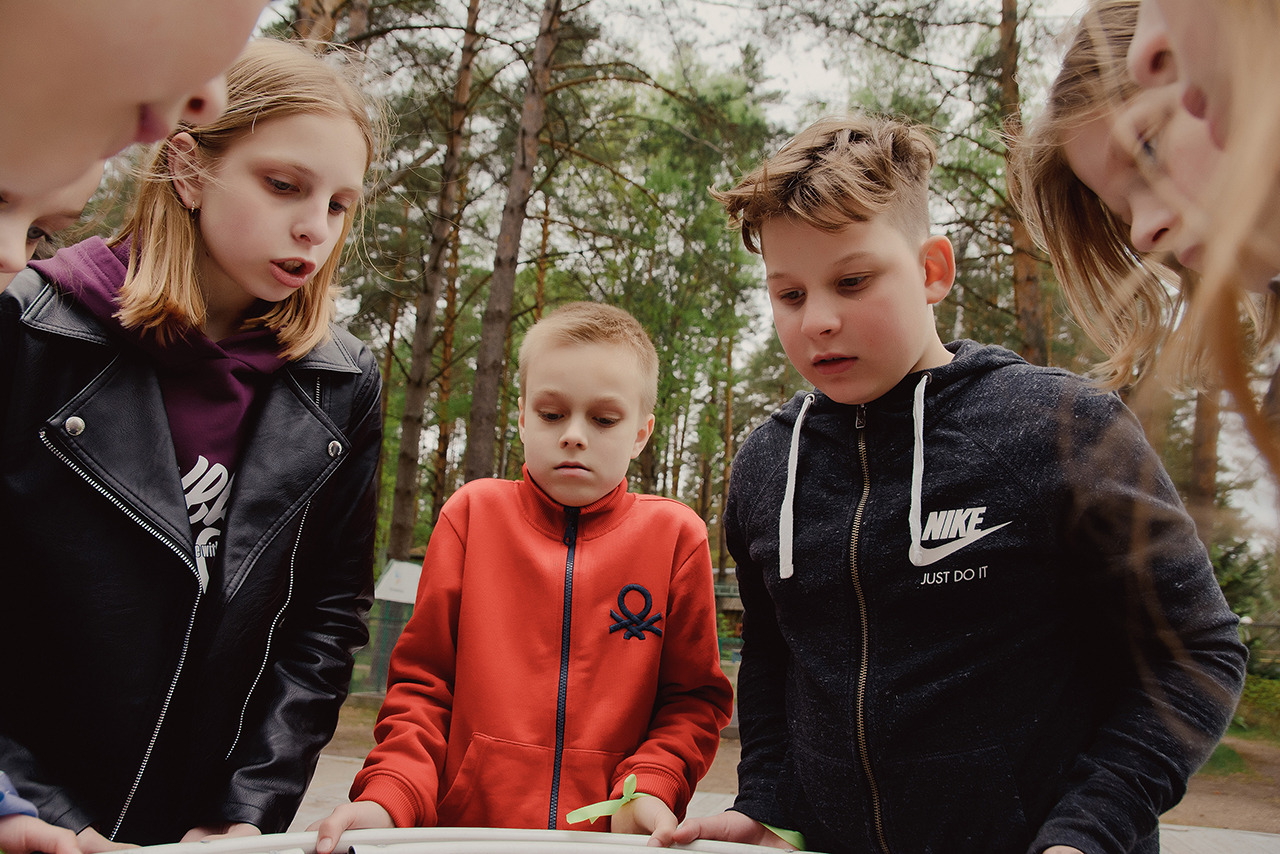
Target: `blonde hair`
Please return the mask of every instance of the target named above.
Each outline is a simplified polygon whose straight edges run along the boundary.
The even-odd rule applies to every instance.
[[[1280,60],[1272,44],[1280,30],[1280,4],[1272,0],[1216,0],[1208,14],[1217,15],[1221,42],[1217,47],[1218,61],[1227,65],[1233,110],[1228,131],[1226,165],[1220,177],[1221,191],[1208,217],[1214,227],[1206,240],[1204,273],[1200,289],[1190,298],[1187,322],[1203,329],[1205,343],[1213,364],[1244,417],[1248,431],[1276,476],[1280,478],[1280,426],[1266,421],[1249,386],[1254,343],[1260,346],[1275,340],[1280,326],[1280,297],[1273,282],[1263,304],[1255,343],[1241,318],[1256,306],[1252,293],[1257,283],[1248,279],[1280,273],[1280,216],[1277,212],[1277,194],[1280,189],[1280,157],[1274,147],[1280,129],[1280,100],[1274,85],[1280,74]]]
[[[1127,73],[1126,55],[1135,30],[1140,0],[1093,0],[1080,19],[1064,56],[1062,68],[1050,87],[1047,107],[1022,136],[1010,140],[1009,182],[1012,199],[1035,242],[1046,251],[1075,320],[1107,358],[1094,369],[1102,385],[1111,388],[1126,385],[1154,359],[1179,311],[1180,290],[1171,286],[1172,272],[1140,254],[1132,245],[1130,229],[1075,174],[1066,160],[1065,144],[1083,124],[1113,112],[1138,93],[1138,86]]]
[[[112,245],[132,241],[128,272],[120,293],[119,319],[127,327],[153,331],[164,342],[204,323],[206,306],[198,282],[196,260],[201,245],[197,218],[185,208],[174,184],[177,161],[172,142],[176,133],[187,132],[197,141],[194,154],[202,170],[214,163],[260,122],[304,113],[349,118],[354,121],[366,143],[366,170],[380,153],[386,131],[376,106],[363,93],[353,68],[317,54],[325,45],[262,39],[251,42],[227,72],[228,107],[222,117],[201,126],[184,125],[151,150],[130,215]],[[335,279],[346,240],[360,207],[357,203],[345,213],[343,230],[334,251],[305,286],[246,323],[244,328],[267,328],[276,331],[283,357],[296,360],[327,339],[334,312]]]
[[[1201,289],[1199,274],[1183,270],[1181,276],[1133,247],[1130,229],[1073,173],[1065,157],[1065,145],[1084,123],[1112,115],[1140,92],[1127,70],[1126,56],[1134,34],[1140,0],[1092,0],[1075,29],[1059,73],[1051,85],[1046,109],[1020,138],[1011,139],[1009,181],[1012,198],[1034,240],[1047,252],[1074,319],[1106,357],[1093,371],[1104,387],[1124,387],[1151,369],[1159,369],[1177,385],[1213,386],[1220,372],[1211,352],[1211,328],[1190,309]],[[1239,317],[1246,317],[1267,336],[1266,327],[1250,299],[1239,299],[1234,310]]]
[[[640,384],[642,414],[652,414],[656,403],[659,365],[656,351],[648,334],[634,316],[622,309],[611,305],[589,302],[572,302],[560,306],[533,325],[525,335],[518,353],[518,377],[521,388],[525,387],[530,364],[542,351],[559,346],[593,344],[611,344],[625,347],[634,354]]]
[[[901,119],[866,114],[821,118],[795,136],[776,153],[727,191],[711,190],[711,195],[724,206],[733,226],[740,228],[745,248],[758,254],[761,224],[770,219],[785,215],[822,230],[836,231],[854,222],[864,222],[885,213],[909,237],[923,239],[929,234],[928,177],[937,160],[936,147],[924,128]]]

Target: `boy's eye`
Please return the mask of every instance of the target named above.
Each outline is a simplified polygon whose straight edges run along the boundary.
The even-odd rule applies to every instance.
[[[297,188],[293,185],[286,181],[267,176],[265,179],[266,183],[274,190],[280,192],[291,192]]]
[[[804,292],[800,290],[787,290],[776,293],[775,298],[778,302],[789,305],[798,303],[803,300]]]
[[[553,423],[559,420],[563,417],[560,413],[554,412],[540,412],[538,415],[541,420],[551,423]]]
[[[867,276],[853,276],[842,278],[838,284],[841,289],[856,289],[864,285],[868,278]]]
[[[619,419],[607,416],[597,416],[594,420],[599,425],[603,427],[611,427],[617,424]]]

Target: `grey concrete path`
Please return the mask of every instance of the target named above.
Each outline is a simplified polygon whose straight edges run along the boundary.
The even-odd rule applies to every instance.
[[[1170,825],[1161,825],[1161,854],[1280,854],[1280,835],[1231,830]],[[347,793],[352,780],[362,764],[362,760],[321,755],[314,780],[289,831],[301,831],[309,824],[327,815],[335,806],[347,802]],[[716,814],[731,806],[734,796],[730,794],[697,792],[689,804],[688,815],[695,816]]]

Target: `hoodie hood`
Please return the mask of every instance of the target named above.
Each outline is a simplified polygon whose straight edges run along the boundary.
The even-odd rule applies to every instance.
[[[119,309],[119,292],[127,273],[132,241],[127,240],[112,246],[97,236],[58,251],[52,258],[29,264],[45,278],[93,314],[110,334],[117,335],[170,366],[188,365],[204,360],[229,357],[250,371],[267,374],[277,370],[286,363],[278,354],[279,346],[274,331],[259,329],[238,333],[215,343],[200,333],[189,332],[164,345],[155,336],[124,328],[116,315]]]
[[[277,371],[285,365],[274,331],[259,329],[235,334],[215,343],[199,331],[189,330],[162,344],[157,336],[138,329],[124,329],[117,316],[120,288],[126,277],[131,246],[129,240],[113,246],[96,237],[58,252],[53,258],[33,265],[40,274],[95,316],[109,336],[120,338],[126,349],[146,361],[155,373],[162,394],[182,486],[187,500],[202,587],[206,587],[219,569],[219,546],[235,473],[262,400]]]
[[[130,247],[128,242],[111,247],[100,238],[94,237],[59,251],[50,259],[31,262],[30,266],[89,311],[113,334],[127,334],[116,317],[118,292],[126,276]]]
[[[787,474],[783,500],[779,512],[779,578],[790,578],[794,573],[794,498],[798,480],[797,473],[806,416],[810,411],[839,414],[851,419],[857,429],[864,427],[868,413],[890,414],[909,410],[913,427],[910,525],[911,539],[910,557],[913,564],[921,566],[945,556],[923,548],[921,499],[924,474],[924,428],[926,392],[936,400],[960,394],[969,381],[1010,365],[1025,364],[1024,360],[1007,349],[960,339],[945,346],[954,356],[946,365],[909,374],[882,397],[865,404],[840,404],[817,390],[799,394],[771,417],[790,428],[791,440],[787,458]],[[1002,524],[938,548],[954,551],[1001,528]]]

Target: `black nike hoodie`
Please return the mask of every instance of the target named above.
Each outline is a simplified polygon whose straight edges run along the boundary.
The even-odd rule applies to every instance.
[[[1158,851],[1157,816],[1174,805],[1228,724],[1243,683],[1246,653],[1192,523],[1136,420],[1117,398],[1062,370],[1034,367],[1003,348],[962,341],[947,345],[956,358],[945,366],[909,375],[889,393],[865,406],[842,405],[817,392],[798,395],[752,434],[734,460],[726,522],[746,613],[738,698],[743,743],[737,810],[771,825],[802,831],[812,851],[1020,854],[1062,843],[1096,854]]]

